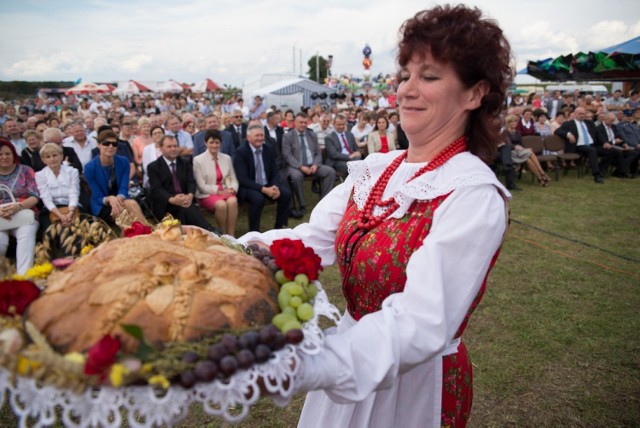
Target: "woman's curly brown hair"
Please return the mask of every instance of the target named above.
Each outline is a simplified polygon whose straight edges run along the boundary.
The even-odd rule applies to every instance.
[[[466,130],[469,148],[472,153],[489,162],[493,160],[499,136],[498,118],[506,95],[506,91],[513,79],[512,57],[509,43],[495,21],[482,18],[482,12],[477,8],[469,8],[463,5],[452,6],[444,5],[419,12],[404,23],[400,29],[400,39],[397,60],[400,67],[404,67],[416,54],[421,60],[430,52],[432,57],[437,61],[449,64],[453,67],[464,86],[468,88],[483,80],[489,84],[489,92],[482,98],[480,107],[471,112]]]

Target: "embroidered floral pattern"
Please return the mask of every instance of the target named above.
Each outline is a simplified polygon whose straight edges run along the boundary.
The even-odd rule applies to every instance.
[[[357,229],[358,205],[351,199],[337,233],[336,250],[343,281],[343,293],[347,301],[347,309],[354,319],[358,320],[365,315],[379,310],[385,298],[394,293],[403,291],[406,280],[406,268],[409,258],[422,244],[429,232],[435,211],[446,199],[449,193],[430,200],[415,200],[402,218],[387,218],[379,226],[365,233]],[[443,357],[443,382],[441,426],[461,427],[466,425],[470,413],[472,401],[472,369],[465,345],[461,342],[457,353]],[[455,339],[461,336],[473,311],[479,303],[485,290],[487,276],[455,335]],[[493,257],[488,273],[498,257],[499,251]]]
[[[413,252],[420,247],[430,228],[434,211],[449,195],[445,195],[429,201],[416,201],[408,212],[400,219],[388,218],[377,227],[363,235],[357,228],[358,208],[351,200],[339,228],[336,248],[342,277],[347,279],[343,285],[343,293],[347,300],[349,313],[357,320],[368,313],[379,310],[384,299],[391,294],[403,291],[406,280],[406,265]],[[349,264],[346,263],[347,253],[353,251],[353,256]]]

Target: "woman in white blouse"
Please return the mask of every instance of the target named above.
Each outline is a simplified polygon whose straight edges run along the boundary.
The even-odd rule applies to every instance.
[[[197,187],[195,195],[200,206],[214,213],[217,224],[224,233],[234,236],[238,210],[238,205],[236,195],[239,186],[230,156],[220,152],[221,142],[221,136],[219,130],[208,130],[205,135],[205,142],[207,150],[193,159],[194,175]]]
[[[79,174],[77,170],[63,162],[63,150],[61,146],[53,143],[45,143],[39,152],[40,156],[46,167],[35,174],[36,183],[43,203],[46,209],[41,211],[40,218],[40,223],[44,229],[50,224],[49,213],[57,217],[64,226],[70,225],[73,220],[74,215],[78,209],[80,189],[79,184]]]
[[[164,129],[160,126],[155,126],[151,127],[150,134],[153,144],[149,144],[145,146],[142,151],[142,156],[141,158],[143,174],[143,187],[148,188],[149,186],[149,181],[147,173],[147,168],[150,163],[154,161],[161,156],[160,146],[160,142],[162,138],[165,134]]]

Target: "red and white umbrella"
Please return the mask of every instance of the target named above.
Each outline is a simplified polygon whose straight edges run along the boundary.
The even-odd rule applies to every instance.
[[[104,89],[108,92],[112,92],[117,89],[116,88],[116,87],[110,84],[106,83],[103,84],[97,85]]]
[[[173,80],[169,80],[164,82],[160,82],[157,87],[157,91],[159,92],[166,93],[179,93],[183,92],[185,88],[184,89],[183,85]]]
[[[82,82],[72,87],[66,91],[66,95],[92,94],[97,93],[109,93],[108,89],[100,85],[90,82]]]
[[[133,80],[130,80],[127,82],[119,84],[117,89],[114,92],[114,94],[133,94],[145,92],[154,92],[150,88],[140,83]]]
[[[192,91],[195,92],[212,92],[219,91],[221,88],[215,82],[208,78],[200,82],[192,87]]]

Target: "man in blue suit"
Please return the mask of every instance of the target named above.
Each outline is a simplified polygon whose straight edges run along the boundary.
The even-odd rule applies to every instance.
[[[220,130],[219,118],[213,113],[211,113],[205,117],[205,129],[200,131],[193,136],[193,142],[194,146],[193,153],[194,157],[206,151],[205,136],[206,131],[211,129]],[[232,157],[233,157],[235,150],[231,134],[227,131],[219,131],[221,136],[221,146],[220,151]]]
[[[233,158],[233,164],[239,184],[239,188],[237,196],[240,202],[249,202],[249,231],[260,231],[260,221],[263,208],[267,200],[276,201],[277,205],[275,228],[286,228],[288,224],[288,216],[291,194],[289,190],[281,184],[280,175],[277,167],[275,149],[269,144],[264,144],[265,134],[262,125],[250,125],[247,130],[247,141],[238,147]]]

